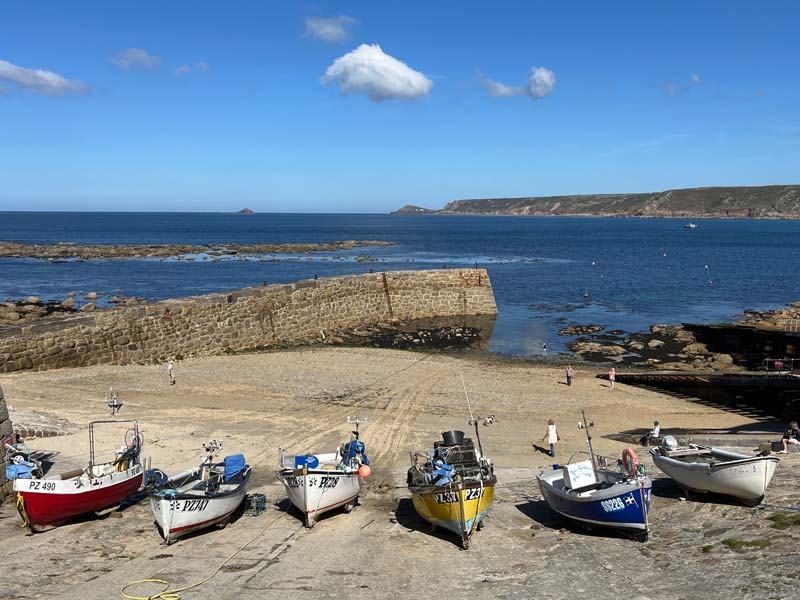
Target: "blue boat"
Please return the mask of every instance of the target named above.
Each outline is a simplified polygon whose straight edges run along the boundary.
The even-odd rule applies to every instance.
[[[588,430],[594,424],[587,424],[584,416],[579,428],[586,428],[590,459],[555,468],[551,471],[542,473],[537,478],[542,496],[553,510],[566,517],[589,527],[602,527],[624,532],[642,540],[646,539],[649,532],[649,522],[648,515],[650,510],[652,482],[640,467],[633,451],[626,449],[621,460],[594,455]]]

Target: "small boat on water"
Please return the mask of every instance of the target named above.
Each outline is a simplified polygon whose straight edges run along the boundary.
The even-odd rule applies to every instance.
[[[690,222],[684,225],[685,230],[686,229],[692,229],[690,230],[696,229],[699,227],[696,223]]]
[[[214,462],[214,457],[223,447],[222,440],[213,440],[202,445],[206,454],[200,465],[169,477],[158,469],[147,471],[146,484],[151,488],[150,502],[157,526],[166,544],[171,544],[183,536],[213,526],[224,526],[244,500],[251,476],[251,469],[242,454],[227,455],[222,462]]]
[[[626,448],[620,460],[597,455],[593,452],[589,430],[594,423],[587,423],[584,415],[579,427],[586,430],[589,459],[562,466],[554,465],[552,471],[544,472],[537,477],[540,490],[545,501],[553,510],[566,517],[589,527],[599,527],[621,531],[644,541],[648,537],[652,482],[644,473],[644,468],[640,466],[633,450]]]
[[[135,493],[141,487],[143,472],[140,457],[143,441],[136,421],[106,420],[89,423],[89,466],[52,476],[41,476],[41,470],[29,467],[15,470],[13,481],[13,489],[17,497],[17,507],[25,525],[34,530],[38,526],[56,525],[74,517],[91,512],[102,513],[119,505],[122,500]],[[124,443],[112,459],[98,462],[95,453],[95,430],[98,426],[108,424],[119,425],[126,422],[131,425],[124,436]],[[28,458],[27,463],[36,464]]]
[[[666,436],[659,446],[650,450],[655,465],[679,485],[687,490],[704,493],[710,492],[730,496],[749,506],[754,506],[762,502],[779,460],[776,456],[751,456],[690,443],[688,447],[680,447],[673,436]]]
[[[281,469],[274,474],[282,482],[291,503],[302,512],[305,527],[312,528],[322,514],[341,507],[348,513],[355,507],[363,481],[371,472],[365,446],[360,440],[360,425],[366,421],[357,418],[352,421],[348,416],[348,423],[355,423],[351,440],[343,444],[332,453],[287,455],[284,449],[279,449],[279,462]]]

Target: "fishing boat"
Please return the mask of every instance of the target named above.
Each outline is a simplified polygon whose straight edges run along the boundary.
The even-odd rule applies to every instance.
[[[228,455],[220,462],[214,462],[214,456],[223,449],[223,440],[213,440],[204,444],[205,456],[199,465],[170,477],[158,469],[148,471],[145,480],[150,489],[150,503],[159,532],[168,545],[188,534],[214,526],[224,526],[244,500],[251,475],[251,469],[242,454]]]
[[[363,480],[370,475],[371,471],[365,445],[360,439],[360,425],[367,420],[348,418],[346,422],[356,424],[350,441],[341,445],[332,453],[287,455],[284,449],[279,449],[279,464],[281,469],[274,474],[283,484],[290,501],[302,514],[305,527],[312,528],[322,514],[341,507],[347,513],[351,512],[355,506],[361,490]]]
[[[89,423],[89,463],[87,467],[80,468],[57,475],[44,477],[32,470],[16,474],[13,480],[13,489],[16,494],[18,510],[23,520],[23,524],[33,530],[39,526],[56,525],[79,515],[93,512],[100,514],[119,505],[122,500],[135,493],[141,486],[144,472],[139,457],[144,442],[136,421],[105,420]],[[124,442],[113,458],[105,461],[98,461],[95,454],[95,429],[99,426],[110,424],[117,426],[124,423],[131,425],[125,434]]]
[[[775,456],[750,456],[716,448],[690,444],[686,447],[680,447],[673,436],[666,436],[659,446],[650,450],[654,463],[658,468],[686,490],[703,493],[711,492],[732,497],[745,504],[753,507],[762,501],[779,461]]]
[[[537,477],[540,490],[545,502],[556,512],[589,528],[600,527],[623,532],[643,541],[648,537],[652,481],[647,477],[634,452],[630,448],[623,450],[622,460],[597,455],[593,452],[589,430],[595,424],[587,422],[584,413],[579,428],[586,431],[589,459],[562,466],[553,465],[553,471],[543,472]]]
[[[690,229],[691,230],[696,229],[699,227],[696,223],[690,222],[684,225],[685,230],[686,229]]]
[[[442,440],[434,442],[433,449],[427,452],[411,452],[411,465],[407,473],[407,484],[415,511],[435,529],[440,527],[458,535],[463,549],[468,549],[472,535],[482,528],[484,520],[492,508],[497,480],[494,474],[492,460],[483,453],[478,426],[478,420],[474,418],[465,385],[463,385],[470,415],[469,424],[474,427],[477,449],[472,439],[464,437],[464,432],[457,430],[442,432]]]

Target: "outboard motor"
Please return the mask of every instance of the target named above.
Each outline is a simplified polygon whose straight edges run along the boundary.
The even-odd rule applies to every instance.
[[[673,451],[678,449],[679,445],[675,437],[671,435],[666,435],[660,444],[662,448],[668,451]]]

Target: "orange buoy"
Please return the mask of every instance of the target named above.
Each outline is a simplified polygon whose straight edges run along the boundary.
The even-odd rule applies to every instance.
[[[361,465],[358,470],[358,475],[363,478],[368,478],[371,473],[371,468],[367,465]]]
[[[624,469],[631,478],[635,477],[639,468],[639,463],[638,458],[632,448],[624,448],[622,455],[622,460]]]

